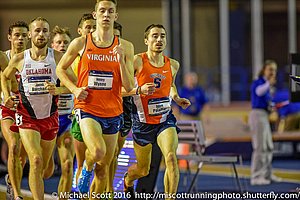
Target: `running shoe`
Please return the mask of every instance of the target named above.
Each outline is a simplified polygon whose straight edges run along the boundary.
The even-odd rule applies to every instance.
[[[125,172],[123,179],[124,183],[124,191],[126,199],[131,200],[135,200],[135,195],[134,186],[127,186],[125,180],[125,179],[128,175],[128,172]]]
[[[92,181],[90,181],[94,168],[90,171],[89,172],[86,168],[86,166],[84,162],[83,167],[81,173],[78,179],[77,186],[78,189],[80,193],[88,193],[90,186],[90,182]]]
[[[7,188],[6,195],[6,200],[14,200],[14,192],[11,184],[9,179],[9,175],[7,173],[5,176],[5,180]]]

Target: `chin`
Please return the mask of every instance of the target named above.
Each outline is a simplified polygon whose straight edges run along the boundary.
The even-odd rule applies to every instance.
[[[44,44],[35,44],[36,47],[40,49],[44,48],[47,44],[48,43]]]

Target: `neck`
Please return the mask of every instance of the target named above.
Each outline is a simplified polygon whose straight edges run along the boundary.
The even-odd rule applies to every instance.
[[[111,41],[113,38],[114,37],[113,30],[112,28],[100,28],[98,25],[97,28],[95,32],[96,40],[102,42],[111,42]]]
[[[159,52],[155,52],[148,50],[147,53],[148,58],[151,62],[159,65],[160,64],[164,62],[164,57],[162,52],[158,53]]]
[[[41,58],[43,59],[47,54],[48,47],[46,45],[45,47],[40,49],[41,48],[38,48],[32,44],[32,46],[30,50],[31,55],[32,59],[37,60],[39,60]]]
[[[192,85],[187,85],[186,87],[189,89],[193,89],[195,87]]]

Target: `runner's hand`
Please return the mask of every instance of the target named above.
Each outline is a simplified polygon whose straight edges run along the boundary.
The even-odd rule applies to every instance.
[[[141,86],[141,94],[148,95],[152,95],[155,91],[155,84],[153,83],[145,83],[145,84]]]
[[[184,98],[177,98],[173,100],[177,103],[176,104],[180,106],[184,109],[188,108],[191,104],[191,103],[188,99]]]
[[[123,45],[119,44],[121,45],[116,45],[113,49],[113,54],[117,54],[119,57],[119,58],[121,65],[125,63],[125,51],[123,47]]]
[[[72,92],[78,100],[85,100],[87,98],[88,94],[87,87],[82,87],[78,88],[78,86],[76,89],[72,91]]]
[[[8,98],[4,99],[4,106],[8,108],[14,108],[14,103],[15,105],[14,99],[16,99],[16,97],[14,96],[9,96]]]
[[[45,85],[44,83],[46,90],[48,90],[51,95],[59,95],[60,94],[59,90],[54,83],[52,83],[47,80],[46,79]]]

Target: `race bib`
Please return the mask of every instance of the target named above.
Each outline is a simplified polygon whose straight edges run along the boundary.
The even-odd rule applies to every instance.
[[[29,77],[28,83],[29,89],[29,94],[32,95],[48,94],[49,92],[45,87],[45,82],[47,81],[51,82],[51,77],[49,76],[41,76],[37,77]]]
[[[80,109],[76,109],[74,110],[75,116],[75,118],[78,124],[80,124],[81,117],[81,113]]]
[[[108,72],[102,71],[91,70],[89,73],[88,82],[88,86],[90,89],[101,90],[111,90],[112,88],[113,78],[113,74],[112,72]]]
[[[17,126],[21,126],[23,123],[23,117],[22,119],[23,116],[17,113],[15,113],[15,122]]]
[[[162,98],[150,99],[148,102],[148,112],[150,116],[156,116],[164,114],[170,111],[171,107],[170,103],[170,99],[167,97]]]
[[[71,112],[73,108],[73,96],[70,94],[62,94],[64,95],[60,95],[58,101],[58,111],[69,111]]]

